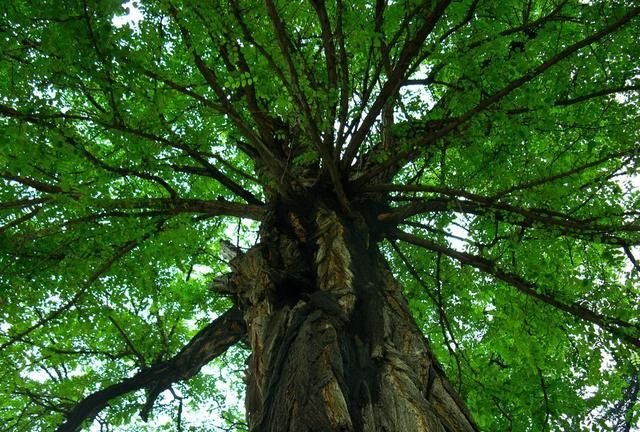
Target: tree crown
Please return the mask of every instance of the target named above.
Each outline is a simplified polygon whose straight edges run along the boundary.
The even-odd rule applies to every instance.
[[[224,248],[236,252],[253,246],[261,222],[321,202],[346,220],[363,220],[404,289],[412,311],[481,427],[488,430],[559,430],[601,428],[627,430],[638,421],[640,323],[638,150],[640,9],[630,1],[507,0],[332,2],[321,1],[145,1],[140,4],[100,1],[31,2],[15,0],[0,7],[0,93],[0,368],[3,372],[0,418],[9,430],[51,430],[85,407],[86,418],[113,425],[128,423],[135,413],[177,413],[219,396],[214,381],[196,372],[243,336],[231,299],[210,288],[213,278],[230,270]],[[203,334],[221,341],[206,351],[198,342]],[[243,352],[231,351],[225,359],[239,369]],[[173,395],[158,399],[158,392],[170,388]],[[238,422],[237,414],[228,411],[228,422]]]

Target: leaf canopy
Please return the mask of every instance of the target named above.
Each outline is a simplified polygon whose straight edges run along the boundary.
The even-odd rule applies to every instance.
[[[396,277],[403,283],[410,306],[451,379],[484,430],[628,430],[639,425],[640,269],[639,106],[640,10],[634,1],[521,0],[401,1],[177,1],[12,1],[0,5],[0,371],[2,430],[41,431],[55,429],[84,397],[171,360],[201,328],[230,307],[233,301],[208,289],[213,278],[229,270],[221,251],[221,238],[247,249],[255,242],[258,227],[273,203],[325,183],[346,215],[363,199],[377,203],[370,215],[382,225],[379,242]],[[212,362],[214,368],[175,385],[150,413],[163,420],[206,405],[226,391],[215,382],[228,380],[243,363],[242,349]],[[149,387],[112,399],[96,419],[103,424],[134,431],[133,419],[149,399]],[[224,415],[228,424],[241,424],[239,414],[231,409]]]

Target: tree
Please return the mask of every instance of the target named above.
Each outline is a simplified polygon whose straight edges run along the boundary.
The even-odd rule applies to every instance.
[[[183,403],[196,405],[215,393],[215,379],[197,372],[236,344],[251,352],[244,365],[242,351],[233,351],[228,361],[246,372],[246,427],[252,431],[323,431],[630,430],[638,421],[638,377],[640,337],[640,264],[640,195],[637,189],[640,9],[634,1],[511,0],[301,1],[152,1],[122,6],[118,0],[35,2],[16,0],[2,3],[0,63],[0,243],[0,358],[3,431],[74,431],[98,421],[102,428],[168,412],[182,431]]]

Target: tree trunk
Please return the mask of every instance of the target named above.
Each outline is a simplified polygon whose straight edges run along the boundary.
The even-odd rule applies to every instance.
[[[374,242],[368,239],[374,234],[363,216],[338,217],[336,213],[323,207],[297,211],[278,211],[264,224],[260,244],[232,261],[234,272],[225,289],[233,291],[244,313],[252,353],[248,361],[246,406],[249,426],[251,432],[358,431],[477,431],[476,426],[463,403],[451,388],[425,339],[410,313],[399,284],[394,280]]]

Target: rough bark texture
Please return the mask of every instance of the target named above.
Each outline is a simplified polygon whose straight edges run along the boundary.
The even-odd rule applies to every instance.
[[[342,218],[326,206],[318,205],[310,208],[275,211],[264,224],[260,244],[232,260],[233,276],[218,287],[234,293],[244,314],[252,354],[248,360],[246,405],[249,425],[252,432],[281,431],[477,431],[467,410],[450,386],[410,313],[400,287],[392,277],[374,241],[368,239],[374,233],[358,213]]]

